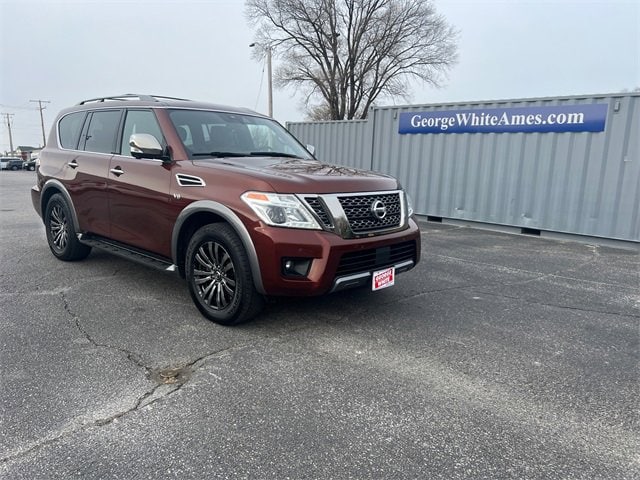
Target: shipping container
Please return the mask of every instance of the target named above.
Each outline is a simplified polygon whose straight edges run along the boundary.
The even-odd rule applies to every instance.
[[[318,159],[337,164],[380,171],[397,177],[411,196],[416,213],[435,219],[451,219],[519,228],[529,232],[554,232],[635,242],[640,242],[640,93],[617,94],[384,107],[373,107],[366,120],[351,121],[287,123],[287,127],[302,143],[315,145]]]

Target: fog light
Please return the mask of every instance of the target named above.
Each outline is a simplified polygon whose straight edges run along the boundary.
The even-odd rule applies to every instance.
[[[284,276],[293,277],[306,277],[309,271],[312,259],[308,258],[282,258],[282,272]]]

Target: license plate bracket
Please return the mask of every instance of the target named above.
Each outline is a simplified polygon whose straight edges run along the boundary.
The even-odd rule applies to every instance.
[[[395,282],[395,267],[392,266],[382,270],[374,271],[372,275],[372,291],[376,291],[393,286]]]

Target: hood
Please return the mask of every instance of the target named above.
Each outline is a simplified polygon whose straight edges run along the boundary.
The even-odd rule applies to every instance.
[[[310,160],[275,157],[248,157],[232,158],[200,159],[193,161],[194,165],[206,169],[217,169],[232,170],[239,174],[249,176],[270,184],[276,193],[338,193],[395,190],[399,188],[399,184],[395,178],[375,172],[347,167],[328,164],[314,160]]]

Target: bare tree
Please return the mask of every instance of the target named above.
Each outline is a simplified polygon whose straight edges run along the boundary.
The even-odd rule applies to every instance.
[[[256,43],[272,50],[282,61],[276,72],[277,86],[293,86],[305,93],[305,104],[311,118],[340,120],[366,117],[370,107],[377,98],[409,98],[409,81],[416,78],[434,86],[440,86],[447,71],[455,64],[457,55],[457,31],[437,14],[430,0],[246,0],[247,16],[256,28]]]

